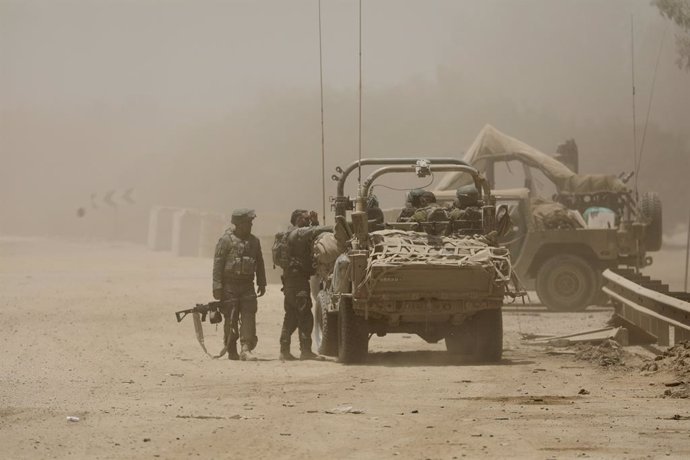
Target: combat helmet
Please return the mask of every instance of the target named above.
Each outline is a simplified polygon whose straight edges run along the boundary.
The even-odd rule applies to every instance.
[[[406,201],[407,206],[414,207],[418,207],[420,203],[419,204],[420,197],[424,194],[425,190],[423,189],[411,189],[407,194]]]
[[[247,221],[251,222],[256,216],[254,209],[242,208],[238,208],[240,209],[236,209],[232,212],[231,221],[232,224],[236,224],[240,222]]]
[[[460,187],[456,190],[456,194],[460,208],[471,206],[477,206],[479,197],[479,194],[474,184],[471,184]]]

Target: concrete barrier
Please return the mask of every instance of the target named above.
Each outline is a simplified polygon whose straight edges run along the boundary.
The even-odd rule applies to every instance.
[[[199,236],[199,250],[198,255],[201,257],[213,257],[215,252],[215,247],[219,239],[225,230],[229,225],[229,216],[225,216],[220,214],[210,213],[201,213],[201,224]]]
[[[201,224],[201,214],[197,211],[186,209],[182,209],[175,212],[173,216],[172,235],[172,253],[178,256],[195,257],[199,256],[199,247]]]
[[[148,247],[152,250],[157,251],[167,251],[172,249],[173,223],[173,215],[179,208],[157,206],[151,209],[149,216],[149,224],[147,242]]]

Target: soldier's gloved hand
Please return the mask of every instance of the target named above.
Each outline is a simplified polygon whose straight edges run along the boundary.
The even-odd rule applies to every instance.
[[[222,289],[214,289],[213,291],[213,295],[214,299],[218,300],[222,300]]]
[[[309,214],[311,225],[315,226],[319,224],[318,220],[318,216],[317,212],[312,210]]]
[[[258,286],[257,291],[257,297],[260,297],[264,295],[266,291],[266,287],[264,286]]]

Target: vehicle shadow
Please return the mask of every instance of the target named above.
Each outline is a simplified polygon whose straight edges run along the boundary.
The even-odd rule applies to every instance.
[[[482,362],[472,361],[457,355],[452,355],[445,351],[419,350],[421,351],[404,351],[370,352],[367,357],[367,360],[360,365],[371,366],[406,367],[427,366],[500,366],[523,365],[535,364],[533,361],[525,360],[516,360],[505,358],[497,362]]]
[[[607,306],[591,306],[584,310],[577,312],[560,312],[548,310],[545,306],[534,304],[527,304],[525,305],[504,305],[502,309],[503,314],[518,314],[516,315],[527,313],[552,314],[575,313],[579,313],[584,314],[584,313],[607,312],[613,312],[613,307]]]

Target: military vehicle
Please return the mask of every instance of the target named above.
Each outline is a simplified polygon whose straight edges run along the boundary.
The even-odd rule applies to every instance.
[[[649,252],[660,250],[662,237],[662,205],[656,193],[643,193],[638,200],[626,183],[630,176],[594,175],[577,174],[555,158],[545,154],[487,125],[463,157],[466,162],[487,175],[497,202],[509,206],[513,228],[500,242],[512,252],[514,270],[527,289],[535,289],[542,302],[550,309],[556,311],[579,311],[592,304],[606,302],[601,290],[602,280],[601,274],[605,269],[632,268],[638,270],[652,263]],[[435,193],[439,200],[452,201],[457,188],[468,183],[465,177],[452,172],[441,180]],[[503,188],[513,178],[512,189]],[[515,185],[515,177],[523,182]]]
[[[316,304],[315,327],[318,350],[321,354],[335,356],[343,363],[358,363],[366,360],[369,339],[373,334],[404,333],[416,334],[431,344],[444,339],[448,351],[472,361],[499,361],[502,355],[502,307],[505,295],[513,293],[511,260],[508,249],[497,246],[496,239],[502,228],[507,228],[507,207],[498,211],[485,178],[472,167],[457,159],[432,158],[427,160],[403,159],[364,159],[357,161],[344,170],[337,168],[337,193],[334,199],[335,217],[334,232],[322,235],[315,243],[315,263],[321,286]],[[455,221],[436,217],[433,221],[405,222],[385,222],[367,217],[376,214],[368,199],[374,181],[388,173],[405,173],[424,178],[432,173],[455,172],[466,175],[479,191],[477,205],[481,212],[475,222]],[[351,173],[363,166],[379,166],[359,185],[356,199],[345,195],[345,184]]]

